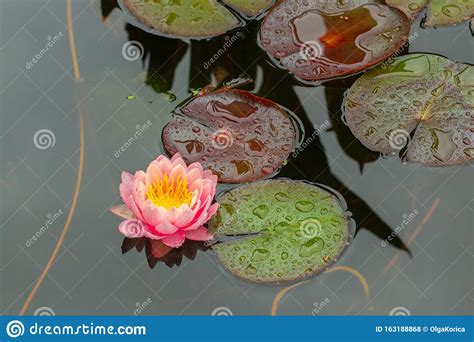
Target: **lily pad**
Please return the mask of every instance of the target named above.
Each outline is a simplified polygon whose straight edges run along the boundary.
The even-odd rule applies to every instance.
[[[393,59],[390,63],[373,68],[360,77],[347,92],[343,109],[346,121],[353,134],[369,149],[386,154],[394,153],[406,148],[406,160],[434,166],[443,166],[463,163],[473,159],[474,125],[474,66],[454,62],[441,56],[429,54],[410,54]]]
[[[219,177],[219,181],[230,183],[247,182],[268,177],[276,172],[288,157],[295,145],[297,135],[294,123],[287,112],[280,106],[266,99],[258,97],[247,91],[232,89],[224,89],[197,96],[176,111],[172,121],[163,129],[162,138],[165,149],[171,154],[179,152],[187,162],[199,162]]]
[[[273,60],[277,61],[281,67],[287,69],[303,82],[312,82],[350,75],[370,67],[382,61],[401,48],[408,38],[410,27],[410,21],[407,16],[398,10],[378,3],[367,1],[354,2],[307,0],[295,3],[291,1],[280,2],[268,13],[262,24],[259,36],[261,45]]]
[[[236,276],[255,282],[276,283],[301,279],[315,274],[324,269],[337,259],[347,245],[353,223],[346,209],[346,204],[340,195],[326,187],[305,182],[285,179],[276,179],[247,184],[226,193],[218,199],[220,206],[217,214],[209,224],[209,229],[222,241],[212,246],[224,267]]]
[[[409,16],[413,18],[420,14],[425,7],[427,8],[427,13],[423,21],[423,26],[427,26],[430,27],[435,26],[450,25],[462,22],[468,20],[474,16],[474,1],[468,0],[417,0],[386,0],[386,3],[391,6],[399,9]]]
[[[168,0],[160,1],[138,0],[121,0],[121,7],[127,11],[143,25],[147,28],[170,36],[199,38],[210,37],[226,33],[226,32],[242,25],[242,21],[238,18],[230,11],[226,7],[214,0]]]
[[[233,8],[243,15],[248,18],[254,18],[258,16],[262,13],[267,9],[274,3],[274,0],[223,0],[222,2],[228,6]]]

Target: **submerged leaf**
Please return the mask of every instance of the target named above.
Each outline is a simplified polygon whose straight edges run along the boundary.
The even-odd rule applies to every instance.
[[[165,149],[171,154],[178,152],[189,162],[199,162],[218,176],[220,182],[246,182],[267,177],[275,173],[288,157],[294,146],[296,138],[296,131],[292,121],[287,113],[278,105],[268,100],[258,97],[247,91],[226,89],[196,97],[179,109],[171,122],[164,128],[162,136]]]
[[[260,30],[260,43],[273,60],[278,60],[282,67],[287,69],[302,81],[311,82],[349,75],[365,69],[380,62],[402,47],[408,37],[410,26],[410,21],[404,14],[397,10],[378,3],[367,1],[345,3],[340,1],[326,2],[315,0],[305,1],[284,1],[275,6],[265,18]]]
[[[387,154],[399,151],[407,146],[406,160],[436,166],[443,166],[463,163],[473,159],[474,125],[474,66],[453,62],[441,56],[428,54],[412,54],[394,59],[391,63],[382,65],[370,70],[356,81],[346,94],[344,113],[347,123],[353,134],[369,149]]]
[[[248,18],[253,18],[259,15],[264,11],[269,8],[269,7],[275,0],[224,0],[222,2],[238,11],[244,15]]]
[[[245,185],[226,193],[219,199],[220,207],[217,214],[210,223],[209,229],[220,238],[236,236],[230,240],[215,244],[213,247],[224,267],[237,276],[251,281],[276,283],[304,278],[319,272],[336,260],[348,243],[350,223],[352,223],[342,198],[332,190],[304,182],[284,179],[262,181]]]
[[[125,9],[142,24],[149,28],[171,36],[199,38],[206,37],[210,37],[222,34],[237,27],[241,26],[242,22],[235,15],[222,5],[214,0],[203,1],[197,0],[163,1],[131,0],[122,0],[122,8]]]
[[[432,1],[424,0],[386,0],[386,3],[391,6],[399,9],[406,13],[409,16],[413,18],[417,16],[424,8],[426,5],[427,11],[426,17],[424,19],[424,25],[430,27],[435,26],[450,25],[462,22],[468,20],[474,16],[474,1],[470,0],[430,0]]]

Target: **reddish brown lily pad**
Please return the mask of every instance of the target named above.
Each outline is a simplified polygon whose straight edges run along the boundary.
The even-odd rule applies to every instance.
[[[282,107],[266,99],[258,97],[247,91],[231,89],[224,89],[196,97],[179,109],[173,119],[163,130],[162,139],[166,150],[171,154],[179,152],[187,162],[199,162],[218,176],[220,182],[236,183],[247,182],[268,177],[276,172],[288,157],[294,147],[296,139],[296,129],[290,117]]]
[[[456,63],[438,55],[424,54],[411,54],[394,59],[391,63],[378,66],[370,70],[357,80],[347,93],[344,105],[344,114],[348,125],[352,132],[367,148],[386,154],[398,152],[406,148],[406,160],[434,166],[444,166],[464,163],[474,158],[474,66]]]
[[[401,10],[412,18],[416,18],[421,13],[426,6],[427,10],[427,13],[423,21],[423,26],[429,26],[427,27],[457,24],[467,20],[468,20],[474,16],[474,1],[468,0],[399,0],[386,0],[387,4]]]
[[[287,69],[299,79],[305,82],[312,82],[350,75],[370,67],[382,61],[401,48],[407,39],[410,28],[410,21],[406,15],[398,10],[381,4],[368,1],[353,2],[307,0],[303,1],[287,1],[281,2],[273,8],[265,18],[260,29],[260,44],[274,60],[278,61],[282,68]]]

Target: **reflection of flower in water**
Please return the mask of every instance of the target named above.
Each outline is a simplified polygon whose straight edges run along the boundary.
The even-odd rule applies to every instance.
[[[122,245],[122,254],[128,253],[131,249],[135,249],[140,252],[145,249],[147,260],[150,268],[154,268],[158,262],[163,262],[169,267],[180,266],[184,257],[190,260],[194,260],[199,251],[207,251],[211,246],[209,244],[199,241],[186,240],[184,244],[179,248],[170,248],[158,241],[145,238],[137,238],[133,239],[129,238],[124,238]]]

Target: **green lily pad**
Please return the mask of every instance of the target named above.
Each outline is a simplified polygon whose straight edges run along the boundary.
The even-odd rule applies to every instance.
[[[249,18],[254,18],[258,16],[262,13],[267,9],[274,3],[274,0],[223,0],[223,3],[233,8],[238,11],[246,17]]]
[[[230,11],[226,7],[214,0],[165,0],[161,1],[139,0],[121,0],[121,7],[126,10],[143,25],[148,28],[170,36],[200,38],[210,37],[226,33],[226,32],[242,25],[242,21],[238,18]]]
[[[255,282],[276,283],[301,279],[315,274],[324,269],[337,259],[348,243],[353,222],[346,210],[346,205],[341,196],[331,189],[301,181],[282,179],[258,181],[240,187],[226,193],[218,199],[220,207],[216,215],[210,223],[209,228],[221,241],[212,247],[224,267],[236,276]]]
[[[369,149],[386,154],[392,154],[406,148],[406,160],[433,166],[444,166],[464,163],[473,159],[474,125],[474,66],[454,62],[441,56],[429,54],[408,54],[373,68],[360,77],[347,92],[343,107],[346,122],[354,135]]]
[[[474,1],[470,0],[401,0],[386,0],[386,3],[391,6],[401,10],[410,17],[415,18],[426,6],[427,10],[426,16],[422,25],[430,27],[456,24],[468,20],[474,16]]]

